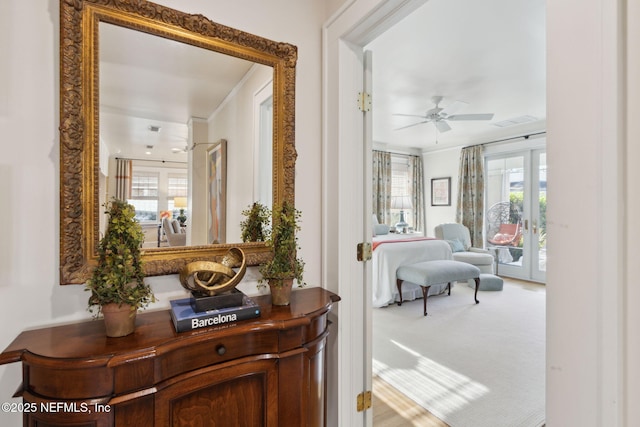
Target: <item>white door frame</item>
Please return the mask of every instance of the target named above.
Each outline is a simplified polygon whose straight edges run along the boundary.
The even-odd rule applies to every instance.
[[[530,274],[531,280],[539,282],[546,282],[546,261],[544,269],[541,269],[540,229],[541,217],[539,200],[540,192],[540,156],[544,153],[546,157],[546,148],[535,149],[530,152],[531,158],[531,189],[532,195],[530,199],[531,206],[529,211],[531,216],[531,235],[529,250],[531,254],[531,269]],[[548,187],[545,187],[545,194],[546,192]],[[546,260],[546,253],[544,257]]]
[[[351,426],[372,426],[372,411],[356,412],[356,396],[371,386],[371,339],[371,317],[370,283],[365,283],[367,265],[356,261],[356,247],[358,243],[372,240],[364,231],[370,220],[371,206],[365,207],[365,172],[364,117],[357,107],[357,94],[363,90],[363,47],[380,33],[423,4],[426,0],[350,1],[323,26],[323,158],[323,275],[327,288],[339,294],[342,300],[337,306],[338,321],[337,371],[330,374],[330,380],[335,381],[338,394],[338,411],[328,413],[328,425]]]

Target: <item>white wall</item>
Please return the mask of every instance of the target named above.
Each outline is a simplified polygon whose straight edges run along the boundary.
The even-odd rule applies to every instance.
[[[456,197],[458,189],[458,178],[459,160],[461,148],[450,148],[423,154],[423,163],[425,183],[426,236],[435,237],[434,229],[438,224],[455,222],[456,216]],[[431,206],[431,179],[436,178],[444,178],[451,177],[451,206]]]
[[[199,118],[191,118],[188,123],[189,129],[189,146],[193,148],[188,151],[189,176],[188,199],[188,210],[189,214],[188,223],[187,243],[193,245],[203,245],[208,244],[208,235],[207,196],[208,182],[206,158],[207,150],[209,146],[207,142],[216,140],[209,139],[208,134],[208,124],[206,120]]]
[[[628,93],[624,83],[625,63],[621,55],[625,46],[637,52],[633,38],[626,39],[621,19],[626,12],[622,5],[635,2],[613,2],[605,0],[560,0],[547,2],[547,151],[549,188],[547,219],[548,238],[547,293],[547,426],[640,426],[638,410],[638,376],[629,376],[629,366],[637,366],[637,359],[625,361],[624,350],[638,345],[637,325],[624,325],[624,317],[639,311],[637,305],[629,306],[624,303],[629,289],[638,289],[633,277],[623,276],[624,265],[638,265],[638,261],[625,253],[624,244],[627,233],[639,230],[636,221],[626,222],[623,213],[628,189],[638,185],[625,179],[625,169],[639,160],[637,151],[626,151],[627,144],[637,147],[637,140],[627,139],[623,131],[625,124],[637,123],[637,117],[625,116],[624,101],[638,102],[638,92]],[[635,412],[635,416],[624,419],[623,411]],[[628,22],[638,22],[638,10]],[[638,74],[629,74],[631,81],[638,82]]]
[[[256,67],[237,90],[232,98],[227,100],[223,107],[217,110],[209,121],[209,141],[227,140],[227,206],[226,237],[228,242],[241,242],[241,231],[239,225],[242,218],[241,212],[246,209],[255,201],[254,196],[255,171],[253,171],[255,146],[255,137],[254,98],[257,92],[273,79],[273,70],[269,67]]]
[[[2,0],[0,4],[0,130],[3,152],[0,162],[0,198],[3,202],[0,218],[5,226],[0,253],[0,314],[3,326],[0,331],[0,347],[4,349],[23,329],[89,317],[86,307],[87,295],[81,285],[59,286],[59,139],[58,135],[59,117],[59,8],[57,0],[27,2],[20,0]],[[158,3],[191,13],[201,13],[215,21],[275,40],[287,42],[298,46],[296,117],[298,159],[296,179],[296,204],[302,211],[301,254],[306,262],[306,281],[314,285],[321,284],[320,269],[320,207],[321,109],[320,105],[321,67],[321,27],[325,17],[325,6],[322,1],[275,0],[267,2],[260,0],[246,0],[230,2],[225,0],[159,0]],[[22,379],[19,364],[0,367],[0,401],[9,401]],[[173,294],[182,292],[176,276],[152,279],[152,286],[161,299],[159,306],[166,306]],[[21,425],[20,414],[0,413],[0,425]]]
[[[635,303],[640,300],[640,287],[627,281],[625,316],[623,321],[627,328],[627,336],[632,337],[626,344],[624,359],[625,375],[628,379],[624,387],[626,409],[625,418],[637,423],[640,418],[640,405],[635,404],[640,396],[640,366],[637,362],[640,358],[640,314]],[[635,220],[640,209],[640,194],[636,185],[628,185],[625,196],[626,207],[625,216],[628,222],[623,226],[627,238],[623,245],[626,255],[625,277],[634,279],[640,276],[640,265],[637,261],[640,257],[640,247],[637,243],[640,239],[640,224]],[[628,68],[626,72],[627,84],[626,88],[627,98],[626,108],[627,118],[640,117],[640,53],[635,43],[627,43],[626,50]],[[628,164],[637,164],[640,157],[640,127],[640,120],[628,120],[626,124],[627,144],[624,155],[628,160]],[[628,40],[640,40],[640,4],[636,2],[628,2],[626,13],[627,17],[626,26]],[[626,183],[640,183],[640,167],[627,168]]]

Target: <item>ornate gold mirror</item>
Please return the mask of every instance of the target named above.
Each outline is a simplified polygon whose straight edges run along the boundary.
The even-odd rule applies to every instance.
[[[203,230],[211,227],[211,220],[203,209],[210,208],[211,184],[199,182],[197,177],[207,173],[207,163],[220,156],[225,146],[226,173],[240,182],[247,181],[253,193],[241,194],[235,190],[226,192],[226,205],[229,209],[221,214],[230,228],[242,220],[238,213],[256,199],[256,188],[271,195],[273,205],[294,198],[295,132],[294,104],[297,51],[295,46],[266,39],[215,23],[201,15],[193,15],[141,0],[61,0],[60,51],[61,55],[60,168],[60,230],[61,284],[84,283],[95,265],[97,244],[102,231],[103,203],[115,194],[113,175],[118,176],[116,161],[136,159],[141,168],[153,161],[176,164],[176,169],[185,169],[188,183],[189,217],[187,242],[178,246],[144,248],[145,271],[149,275],[175,274],[187,263],[200,260],[219,260],[231,247],[241,246],[246,255],[248,265],[256,265],[268,258],[271,251],[262,243],[241,243],[233,238],[238,232],[228,231],[229,239],[205,237]],[[198,68],[204,83],[223,82],[217,71],[236,67],[242,73],[222,102],[246,110],[251,107],[234,105],[238,85],[258,76],[269,79],[268,91],[261,97],[270,99],[268,126],[272,138],[268,145],[271,155],[240,148],[235,129],[224,132],[225,126],[247,130],[254,126],[245,116],[238,118],[225,115],[215,124],[201,112],[191,111],[173,131],[180,133],[172,147],[176,157],[142,157],[115,146],[130,138],[132,146],[139,145],[157,150],[159,145],[150,143],[147,135],[127,137],[117,133],[126,123],[137,120],[152,132],[159,120],[147,111],[135,118],[123,113],[125,107],[112,100],[141,101],[135,81],[153,81],[159,74],[180,74],[180,64],[186,73]],[[159,215],[150,219],[147,224],[157,235],[158,247],[161,241],[162,223]],[[141,78],[122,71],[146,67],[154,74]],[[159,80],[155,90],[166,92],[175,87],[175,81]],[[259,167],[271,171],[270,186],[252,170]],[[145,51],[128,50],[128,56],[118,51],[135,46],[145,46]],[[195,62],[186,58],[185,49],[200,58]],[[162,70],[162,62],[178,68],[170,71]],[[169,115],[172,105],[169,101],[161,112]],[[174,197],[170,208],[179,209],[178,197]],[[161,54],[160,66],[151,62]],[[221,101],[210,101],[218,111]],[[139,103],[131,109],[142,110]],[[202,64],[197,67],[187,67],[193,63]]]

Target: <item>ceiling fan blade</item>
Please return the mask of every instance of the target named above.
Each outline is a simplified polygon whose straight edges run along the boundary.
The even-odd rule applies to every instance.
[[[435,125],[438,131],[442,133],[446,132],[451,130],[451,128],[445,121],[439,120],[435,122]]]
[[[420,115],[408,114],[396,113],[392,115],[395,116],[412,117],[416,117],[424,119],[427,117],[424,115]]]
[[[484,113],[482,114],[469,114],[455,115],[449,116],[448,115],[447,120],[459,121],[472,120],[491,120],[495,114],[491,113]]]
[[[425,120],[423,121],[409,125],[393,129],[395,130],[399,130],[415,126],[426,123],[427,123],[431,120]]]
[[[463,108],[469,105],[467,102],[460,101],[456,101],[446,107],[443,108],[440,112],[441,115],[447,117],[453,114]]]

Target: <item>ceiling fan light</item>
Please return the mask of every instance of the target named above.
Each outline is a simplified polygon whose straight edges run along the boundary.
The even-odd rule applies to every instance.
[[[186,153],[188,150],[188,146],[186,145],[183,147],[172,147],[171,151],[175,154],[184,153]]]

